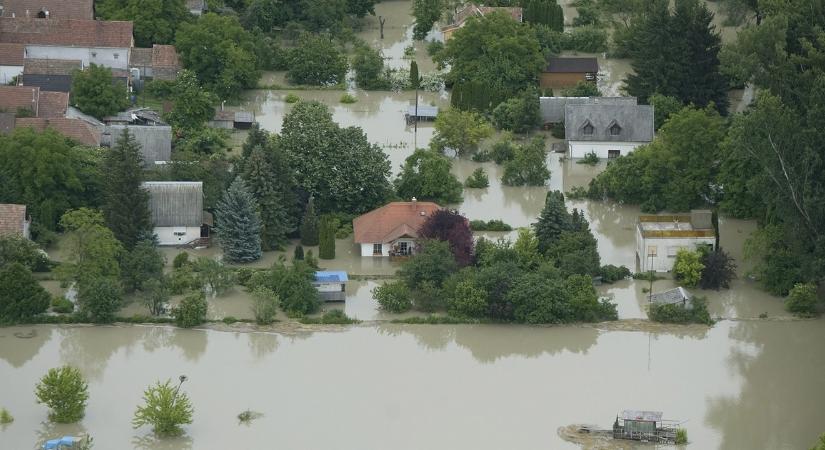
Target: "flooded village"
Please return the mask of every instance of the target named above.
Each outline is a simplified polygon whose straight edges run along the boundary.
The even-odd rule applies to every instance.
[[[0,327],[0,405],[14,420],[0,425],[0,449],[33,449],[62,436],[92,436],[95,449],[247,449],[260,448],[423,449],[573,449],[664,448],[647,442],[581,438],[579,425],[614,431],[614,420],[631,430],[632,418],[619,416],[625,410],[642,410],[688,431],[688,443],[666,448],[725,449],[808,449],[825,433],[825,389],[821,386],[825,362],[825,318],[789,313],[783,295],[772,295],[753,274],[759,263],[749,240],[761,229],[759,221],[715,213],[710,246],[724,249],[736,265],[728,289],[687,288],[692,295],[704,297],[712,325],[664,323],[649,318],[651,296],[683,285],[668,268],[652,273],[642,260],[657,255],[641,242],[640,218],[653,216],[638,204],[569,193],[586,190],[614,161],[605,157],[590,165],[554,150],[568,141],[536,126],[519,143],[541,135],[549,179],[536,187],[504,184],[505,165],[450,154],[450,172],[462,183],[481,167],[489,178],[488,188],[464,187],[461,202],[441,204],[470,221],[502,220],[512,231],[473,231],[473,240],[515,242],[540,220],[550,191],[565,192],[564,206],[587,221],[602,265],[624,266],[636,275],[594,285],[599,299],[615,304],[616,320],[529,324],[484,319],[413,324],[415,318],[452,317],[446,310],[392,312],[375,300],[376,289],[399,280],[416,242],[411,240],[396,257],[379,257],[387,246],[372,250],[372,241],[359,242],[358,229],[334,240],[334,258],[317,260],[316,286],[332,279],[331,300],[303,318],[279,310],[270,325],[256,324],[256,293],[236,279],[223,289],[206,290],[205,323],[191,328],[177,327],[168,310],[164,320],[102,323],[23,322]],[[365,90],[357,86],[350,70],[345,82],[333,87],[292,86],[285,70],[265,70],[254,89],[244,89],[236,99],[216,107],[228,117],[237,112],[251,115],[263,131],[282,135],[285,118],[302,102],[321,102],[339,127],[358,127],[387,157],[394,180],[417,148],[428,148],[438,132],[433,121],[405,121],[416,90]],[[437,23],[423,41],[414,39],[413,1],[389,0],[374,4],[374,13],[361,18],[354,35],[382,53],[386,67],[406,70],[414,60],[422,74],[441,70],[428,54],[427,42],[445,39]],[[214,202],[198,206],[191,224],[177,223],[189,205],[164,205],[173,220],[153,227],[169,227],[168,238],[183,245],[158,245],[166,277],[180,269],[181,254],[220,262],[225,256],[220,237],[200,210],[215,211]],[[146,386],[169,379],[192,400],[193,414],[183,433],[165,436],[134,424],[135,408],[144,401]],[[82,420],[57,424],[35,397],[35,385],[49,369],[66,365],[78,368],[88,385],[88,400]],[[630,58],[565,50],[560,57],[595,58],[599,68],[596,84],[602,98],[626,96],[623,86],[632,69]],[[250,278],[281,264],[291,265],[296,255],[322,252],[318,245],[303,245],[295,233],[279,250],[264,250],[253,262],[225,264]],[[50,297],[76,298],[78,290],[56,270],[34,275]],[[76,242],[62,232],[45,251],[55,267],[74,263]],[[125,294],[116,318],[158,318],[138,292]],[[724,44],[735,42],[739,28],[726,21],[720,2],[707,1]],[[746,111],[755,97],[752,83],[729,90],[730,113]],[[451,109],[450,89],[417,92],[419,105]],[[229,133],[230,157],[241,157],[252,130],[234,129]],[[561,0],[565,29],[571,28],[580,4]],[[480,142],[480,151],[489,151],[506,134],[498,129]],[[324,324],[321,319],[332,311],[342,311],[353,323]],[[179,308],[187,295],[174,293],[167,308]],[[394,198],[418,209],[424,198]],[[253,421],[238,419],[245,410],[257,413]],[[7,40],[0,22],[0,48]],[[663,260],[671,266],[676,249]],[[345,92],[356,102],[341,102]]]

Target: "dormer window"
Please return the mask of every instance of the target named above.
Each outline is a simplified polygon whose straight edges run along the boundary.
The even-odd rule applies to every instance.
[[[610,135],[615,136],[616,136],[620,135],[621,131],[621,127],[617,124],[615,123],[609,128],[610,134]]]
[[[592,124],[588,123],[583,127],[582,131],[584,135],[593,135],[594,131],[594,128]]]

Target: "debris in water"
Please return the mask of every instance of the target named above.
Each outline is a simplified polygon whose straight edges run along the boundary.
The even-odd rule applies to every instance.
[[[21,332],[17,332],[13,333],[14,336],[18,338],[25,339],[29,339],[33,338],[37,336],[37,332],[34,328],[27,333]]]
[[[261,417],[264,414],[254,411],[250,410],[246,410],[237,415],[239,422],[240,423],[249,425],[253,419],[254,420]]]

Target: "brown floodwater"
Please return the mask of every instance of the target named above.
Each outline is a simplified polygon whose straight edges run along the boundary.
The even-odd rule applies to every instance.
[[[244,333],[137,326],[117,327],[17,327],[0,329],[0,403],[16,417],[14,423],[0,427],[3,449],[32,449],[44,439],[85,431],[94,436],[97,448],[184,449],[271,448],[346,448],[374,449],[467,448],[577,448],[557,437],[556,428],[572,423],[592,423],[608,428],[618,410],[631,408],[663,410],[667,418],[685,421],[693,449],[800,449],[812,444],[825,422],[825,392],[821,388],[821,374],[825,366],[825,352],[818,351],[825,336],[825,320],[804,321],[724,321],[705,331],[687,327],[663,333],[604,331],[589,327],[455,326],[411,326],[384,324],[289,336],[267,333]],[[175,378],[182,373],[190,377],[183,387],[195,406],[194,423],[186,428],[186,437],[158,441],[146,429],[132,430],[130,421],[145,386],[159,379]],[[78,365],[90,383],[90,397],[85,419],[74,425],[49,425],[45,407],[34,402],[34,382],[49,368],[62,364]],[[239,425],[235,416],[247,408],[264,414],[249,425]],[[35,337],[26,339],[13,336],[35,330]]]

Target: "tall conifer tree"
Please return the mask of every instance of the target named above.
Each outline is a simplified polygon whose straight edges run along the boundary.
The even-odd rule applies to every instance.
[[[319,244],[319,220],[314,205],[314,198],[310,196],[305,213],[303,217],[300,230],[301,240],[301,244],[308,246],[314,246]]]
[[[216,211],[216,231],[223,250],[224,258],[230,262],[250,262],[261,258],[261,223],[258,213],[258,204],[241,177],[235,179],[227,190],[222,200],[218,203]]]
[[[151,237],[152,226],[149,208],[149,193],[140,186],[143,180],[142,158],[139,145],[128,131],[124,129],[115,146],[106,153],[103,161],[104,185],[104,199],[103,210],[107,227],[111,229],[115,236],[127,249],[131,250],[139,240]]]
[[[551,191],[547,193],[544,207],[539,217],[538,222],[533,225],[538,242],[538,248],[541,253],[545,253],[558,238],[562,232],[571,229],[572,218],[566,207],[563,193],[559,191]]]
[[[261,243],[264,250],[272,250],[281,248],[286,243],[288,234],[295,230],[295,224],[289,211],[295,203],[295,198],[291,183],[287,180],[291,178],[282,153],[277,147],[272,146],[268,148],[256,146],[251,151],[244,164],[243,178],[258,204],[261,221]]]

